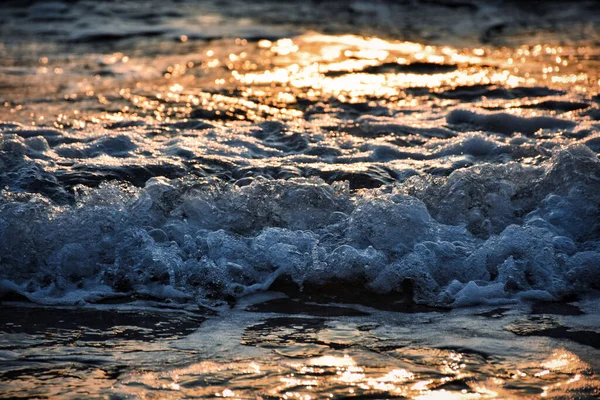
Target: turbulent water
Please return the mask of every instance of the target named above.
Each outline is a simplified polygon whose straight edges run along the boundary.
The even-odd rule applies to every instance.
[[[544,2],[534,7],[507,1],[340,2],[306,3],[240,2],[32,2],[0,5],[0,296],[3,300],[62,306],[102,304],[165,305],[179,309],[230,306],[267,290],[305,301],[351,303],[386,310],[437,311],[476,305],[494,306],[527,302],[571,302],[590,298],[600,286],[600,159],[600,10],[596,2]],[[341,353],[333,358],[285,368],[310,375],[330,367],[368,387],[399,396],[413,397],[427,393],[428,371],[417,379],[412,358],[405,369],[362,371]],[[254,346],[281,326],[319,333],[330,321],[298,319],[273,325],[266,319],[243,338]],[[533,320],[548,337],[575,338],[559,321]],[[592,338],[578,343],[598,345],[596,326],[586,319],[581,328]],[[487,397],[465,380],[447,389]],[[454,352],[430,349],[429,367]],[[203,364],[192,367],[218,377],[229,372]],[[378,333],[347,346],[368,347]],[[391,383],[408,382],[398,391],[391,390]],[[597,393],[598,383],[593,379],[585,384]],[[233,371],[255,367],[242,361]],[[462,322],[460,312],[447,320]]]

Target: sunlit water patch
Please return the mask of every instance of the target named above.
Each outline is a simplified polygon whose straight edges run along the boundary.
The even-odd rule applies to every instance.
[[[595,398],[600,392],[600,382],[595,372],[598,349],[559,337],[551,338],[543,336],[548,327],[527,316],[526,309],[475,308],[467,312],[402,314],[375,312],[363,309],[362,315],[351,315],[359,310],[346,308],[346,317],[334,306],[330,311],[338,316],[267,314],[235,309],[215,315],[202,310],[163,310],[138,306],[135,313],[126,308],[62,309],[9,308],[12,317],[0,334],[0,387],[4,395],[12,397],[54,397],[69,398],[110,396],[120,398],[267,398],[290,399],[341,398],[478,399],[537,398]],[[573,333],[591,321],[590,317],[563,317]],[[514,336],[513,330],[527,318],[530,336]],[[54,320],[43,316],[54,312]],[[286,307],[280,307],[279,312],[287,312]]]

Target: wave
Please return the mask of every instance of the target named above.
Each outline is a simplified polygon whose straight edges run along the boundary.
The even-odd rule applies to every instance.
[[[526,299],[556,300],[575,297],[600,287],[600,160],[587,146],[579,144],[560,149],[546,162],[536,167],[514,162],[503,164],[481,164],[457,170],[444,179],[421,174],[380,188],[352,191],[347,182],[327,183],[317,177],[278,179],[255,176],[233,182],[184,174],[179,178],[152,177],[141,188],[125,182],[103,180],[96,188],[76,184],[73,200],[60,203],[49,200],[44,191],[62,190],[53,174],[38,168],[38,177],[21,171],[20,182],[36,186],[36,193],[3,189],[0,200],[0,294],[5,298],[20,298],[42,303],[98,302],[113,298],[154,298],[171,301],[208,303],[235,299],[259,291],[281,289],[295,297],[327,290],[327,296],[353,302],[361,303],[366,296],[384,296],[391,303],[402,301],[439,306],[463,306],[481,303],[500,303]],[[102,142],[109,149],[114,139],[125,152],[119,136]],[[4,146],[4,167],[9,170],[11,159]],[[10,155],[28,150],[13,144]],[[450,145],[443,151],[456,152]],[[474,136],[471,141],[485,140]]]

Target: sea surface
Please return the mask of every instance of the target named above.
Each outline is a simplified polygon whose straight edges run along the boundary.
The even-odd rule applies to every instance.
[[[0,13],[0,397],[47,398],[407,398],[430,399],[531,398],[590,399],[600,397],[600,41],[600,5],[594,1],[290,1],[73,1],[2,1]]]

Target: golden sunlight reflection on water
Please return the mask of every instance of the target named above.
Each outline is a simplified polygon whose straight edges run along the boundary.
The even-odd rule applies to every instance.
[[[217,363],[207,361],[161,373],[133,373],[118,386],[119,390],[142,397],[178,398],[182,396],[207,396],[237,398],[257,398],[308,399],[372,396],[388,396],[417,399],[489,399],[533,397],[539,398],[568,396],[571,391],[597,385],[589,366],[572,353],[563,349],[556,350],[546,359],[540,362],[531,362],[516,366],[501,362],[474,362],[471,355],[450,351],[423,348],[412,350],[411,364],[397,360],[396,364],[404,364],[405,368],[365,360],[361,361],[361,355],[352,356],[338,352],[300,360],[280,359],[276,362],[257,359],[250,362]],[[145,389],[140,393],[140,385]]]
[[[39,124],[52,124],[60,128],[68,127],[83,128],[88,124],[134,120],[167,122],[189,117],[233,121],[275,119],[301,124],[307,117],[307,106],[314,115],[312,104],[322,107],[321,113],[330,114],[337,106],[332,100],[345,104],[365,103],[373,107],[382,106],[392,111],[428,111],[433,114],[436,108],[455,105],[458,101],[450,97],[436,98],[421,94],[415,89],[426,89],[433,93],[465,87],[495,86],[505,88],[535,85],[584,93],[597,91],[600,82],[594,48],[537,45],[514,48],[456,48],[348,35],[328,35],[309,33],[293,38],[252,42],[241,39],[230,41],[223,39],[217,43],[181,41],[177,54],[146,56],[142,53],[96,55],[92,54],[70,55],[64,59],[42,57],[34,75],[18,78],[27,81],[27,90],[17,89],[12,96],[14,101],[5,103],[0,116],[22,117]],[[509,100],[481,99],[486,107],[501,107],[512,113],[524,113],[520,108]],[[48,93],[44,100],[28,104],[28,97]],[[89,73],[95,63],[102,73]],[[56,92],[56,104],[52,104],[52,92]],[[527,110],[533,116],[540,110]],[[205,111],[194,114],[198,108]]]

